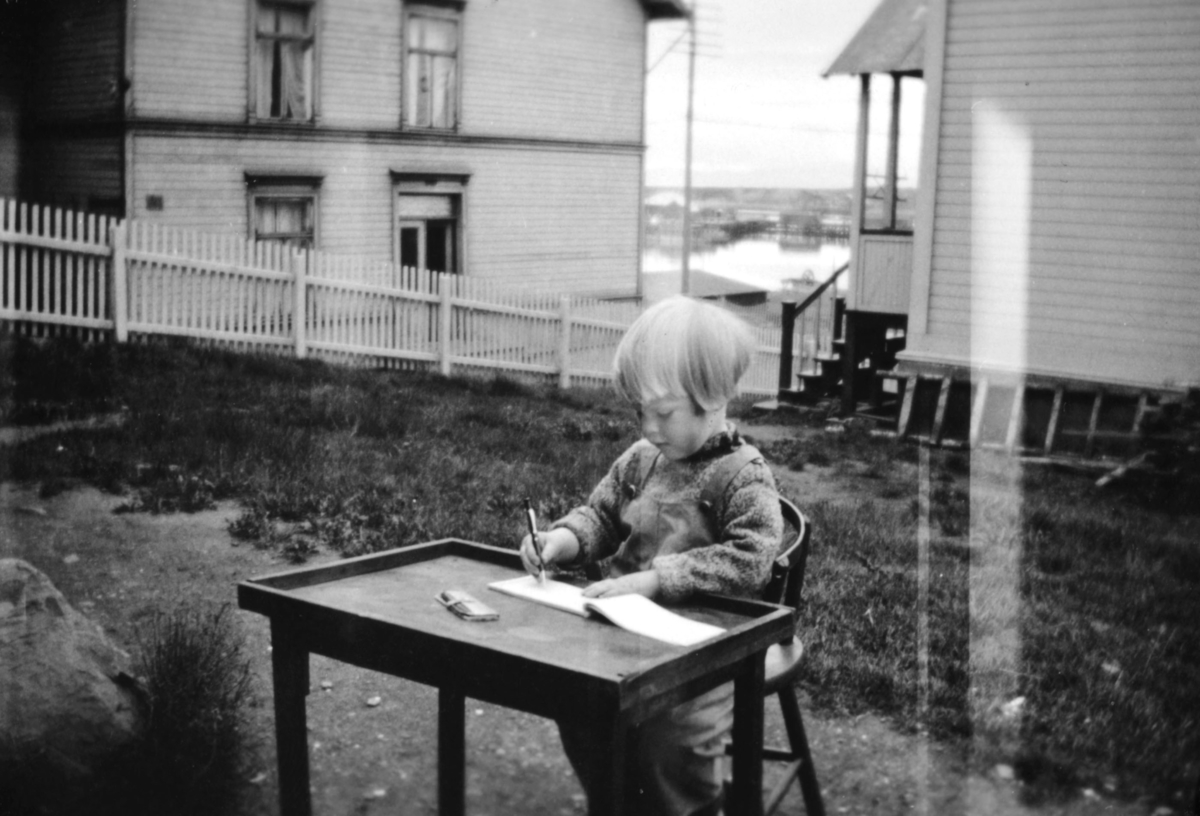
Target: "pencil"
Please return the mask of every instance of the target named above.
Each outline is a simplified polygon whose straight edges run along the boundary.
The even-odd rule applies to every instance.
[[[538,581],[540,585],[545,583],[545,567],[540,544],[536,527],[536,517],[530,501],[528,497],[525,497],[524,502],[531,539],[536,553],[538,557],[539,567]]]

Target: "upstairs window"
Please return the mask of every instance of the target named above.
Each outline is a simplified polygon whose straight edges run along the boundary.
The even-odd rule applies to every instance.
[[[460,38],[460,12],[454,8],[413,5],[406,7],[405,21],[404,104],[404,123],[406,127],[446,130],[456,129],[458,122],[458,53]]]
[[[256,0],[252,76],[254,102],[251,111],[257,119],[305,122],[313,119],[313,88],[315,37],[314,28],[315,6],[310,2],[274,2]]]

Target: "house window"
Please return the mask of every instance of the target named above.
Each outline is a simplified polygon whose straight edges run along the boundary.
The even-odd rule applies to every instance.
[[[317,223],[319,178],[290,178],[248,175],[250,234],[254,240],[279,242],[303,249],[315,248],[317,242]]]
[[[457,196],[431,195],[411,195],[399,194],[397,204],[397,215],[398,255],[401,266],[436,272],[459,272],[457,255],[458,231]]]
[[[254,49],[252,70],[254,103],[252,112],[259,119],[290,121],[311,121],[313,117],[313,88],[315,39],[314,26],[315,8],[312,2],[258,0],[254,12]]]
[[[460,13],[457,8],[414,5],[407,7],[405,16],[404,123],[406,127],[449,130],[456,128],[458,121],[458,58]]]
[[[425,271],[459,273],[465,269],[463,257],[463,204],[467,175],[453,172],[430,173],[393,171],[395,191],[395,256],[400,266]]]

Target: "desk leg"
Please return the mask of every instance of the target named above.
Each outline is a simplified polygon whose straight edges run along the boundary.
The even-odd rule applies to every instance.
[[[596,741],[598,764],[596,775],[597,782],[589,793],[589,816],[620,816],[627,813],[635,791],[630,790],[631,778],[628,765],[634,755],[632,741],[633,731],[616,712],[597,718],[589,729]]]
[[[759,653],[743,662],[741,670],[735,679],[733,739],[734,748],[732,788],[725,812],[749,816],[762,816],[762,748],[764,736],[763,691],[765,654]]]
[[[465,812],[465,696],[457,690],[440,688],[438,698],[438,790],[439,812],[440,816],[462,816]]]
[[[308,652],[289,631],[287,627],[278,623],[273,618],[271,627],[272,637],[272,657],[278,777],[281,816],[310,816],[312,810],[311,803],[306,715],[306,699],[309,689],[309,667]]]

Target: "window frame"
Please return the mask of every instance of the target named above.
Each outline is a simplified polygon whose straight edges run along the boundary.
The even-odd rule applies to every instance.
[[[466,275],[468,268],[468,260],[466,251],[467,213],[467,190],[470,173],[457,170],[392,170],[392,233],[393,261],[397,267],[401,266],[401,230],[406,227],[411,228],[418,223],[422,224],[421,235],[427,237],[428,222],[450,220],[443,218],[421,218],[403,214],[400,208],[400,196],[434,195],[451,199],[455,232],[453,239],[453,251],[456,267],[449,274]],[[425,246],[420,246],[419,255],[424,258],[426,253]]]
[[[302,199],[310,201],[311,215],[311,242],[303,249],[318,249],[320,239],[320,193],[323,177],[319,175],[301,174],[286,174],[266,172],[247,172],[245,176],[247,191],[247,235],[250,240],[278,242],[296,246],[286,238],[275,237],[261,238],[258,232],[258,205],[260,201]]]
[[[404,0],[401,27],[401,64],[400,125],[402,130],[419,132],[448,133],[457,132],[461,126],[462,106],[464,19],[464,4],[455,0]],[[456,33],[454,56],[455,77],[452,98],[452,122],[449,126],[419,125],[410,121],[409,110],[410,101],[409,82],[410,47],[409,36],[412,17],[420,16],[451,21],[455,23]]]
[[[311,126],[319,120],[321,41],[321,18],[322,0],[251,0],[247,5],[248,49],[248,63],[247,116],[249,122],[274,124],[290,126]],[[288,6],[308,10],[308,31],[307,38],[311,40],[311,71],[308,106],[310,115],[305,119],[273,117],[259,113],[260,82],[264,81],[260,74],[258,17],[262,6]]]

